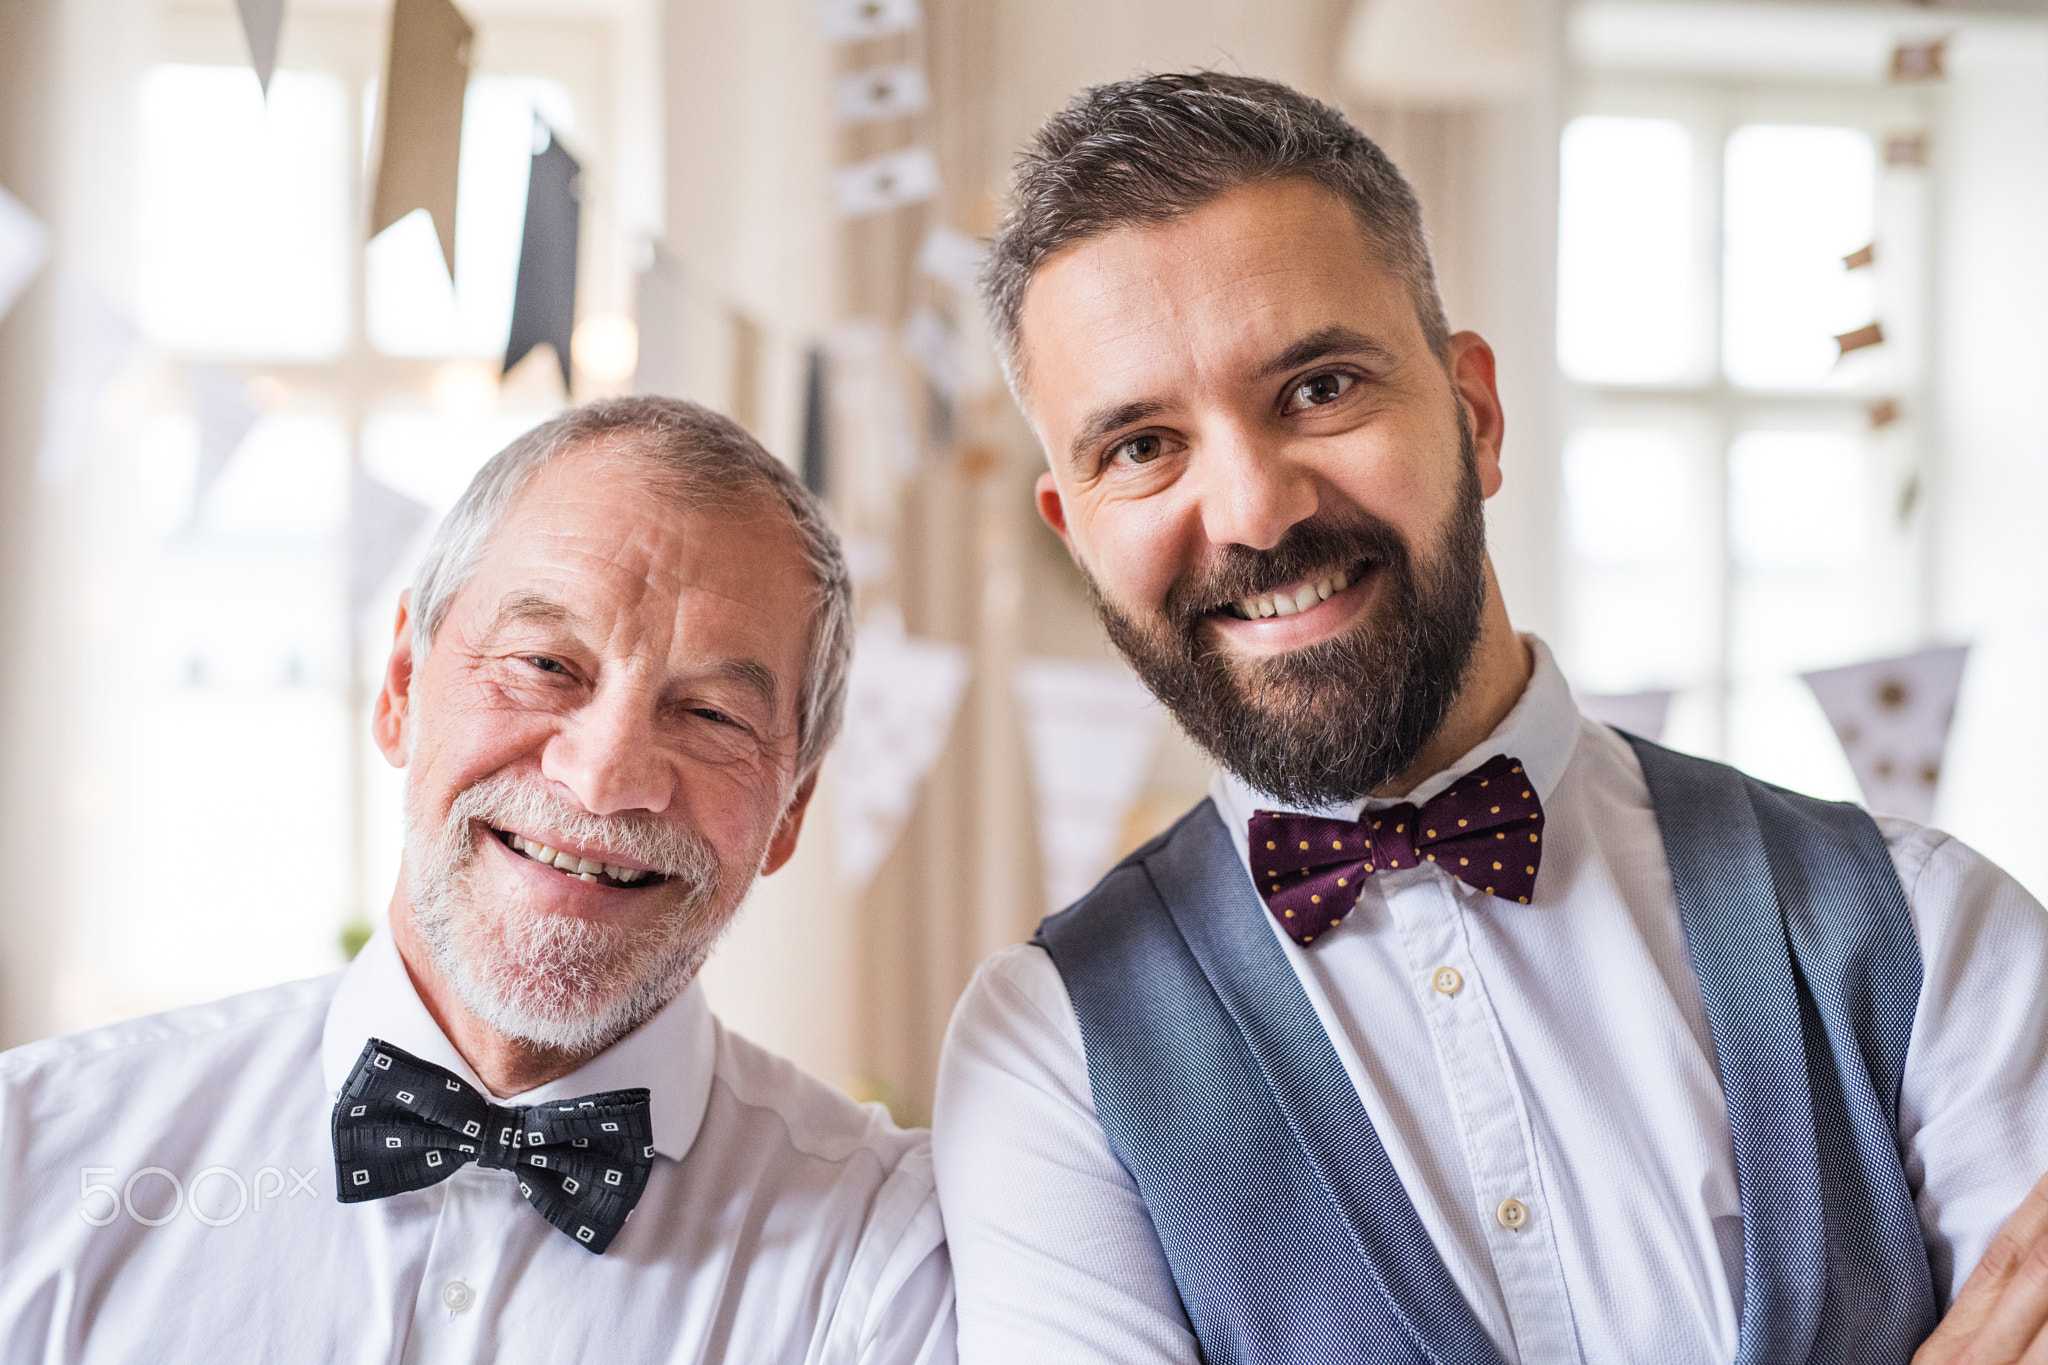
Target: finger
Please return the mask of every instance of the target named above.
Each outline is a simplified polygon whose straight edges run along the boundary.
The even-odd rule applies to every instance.
[[[1972,1335],[1987,1319],[2015,1275],[2025,1263],[2027,1255],[2048,1236],[2048,1176],[2043,1177],[2006,1221],[1951,1306],[1935,1339]]]
[[[2018,1265],[2011,1273],[1997,1299],[1973,1330],[1949,1339],[1959,1346],[1967,1342],[1968,1358],[1974,1362],[2012,1362],[2020,1360],[2048,1325],[2048,1241],[2040,1240],[2022,1255]]]

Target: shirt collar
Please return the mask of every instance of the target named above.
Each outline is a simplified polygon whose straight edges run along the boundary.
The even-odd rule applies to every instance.
[[[664,1156],[679,1160],[695,1140],[708,1100],[716,1049],[714,1021],[699,985],[694,981],[651,1019],[568,1075],[500,1103],[530,1105],[612,1090],[640,1087],[649,1089],[654,1147]],[[374,933],[345,972],[329,1007],[322,1039],[322,1071],[329,1091],[338,1094],[368,1039],[375,1036],[457,1075],[486,1095],[490,1094],[436,1024],[415,989],[387,925]]]
[[[1535,635],[1522,635],[1532,661],[1531,675],[1519,700],[1493,731],[1450,765],[1419,783],[1403,800],[1420,805],[1448,788],[1451,782],[1498,753],[1518,758],[1534,783],[1539,799],[1548,801],[1569,764],[1576,743],[1580,716],[1565,680],[1548,647]],[[1230,772],[1218,771],[1211,780],[1210,793],[1241,855],[1246,855],[1248,821],[1255,810],[1288,811],[1349,820],[1358,819],[1364,810],[1395,804],[1392,798],[1372,798],[1319,808],[1296,807],[1260,792]]]

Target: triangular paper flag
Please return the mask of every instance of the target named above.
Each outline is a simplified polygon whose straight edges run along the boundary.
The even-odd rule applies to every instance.
[[[813,346],[807,352],[800,473],[806,487],[821,499],[828,496],[829,486],[830,411],[829,392],[829,359],[824,346]]]
[[[1803,675],[1840,741],[1870,809],[1927,823],[1932,814],[1968,647],[1958,645]]]
[[[635,307],[640,345],[633,385],[636,393],[680,396],[686,389],[686,285],[680,261],[659,242],[650,244],[649,260],[636,278]]]
[[[849,126],[920,113],[928,107],[930,98],[929,87],[922,67],[913,61],[879,66],[841,76],[834,80],[834,102],[838,123]]]
[[[266,96],[274,69],[282,16],[283,0],[236,0],[237,5],[251,53],[252,65]]]
[[[544,146],[532,155],[524,227],[504,370],[508,372],[537,345],[549,342],[555,349],[566,394],[571,388],[571,338],[574,326],[580,207],[580,167],[555,139],[550,129]]]
[[[1117,665],[1060,659],[1032,659],[1019,664],[1015,683],[1023,705],[1037,808],[1045,891],[1049,909],[1058,910],[1082,896],[1108,867],[1120,846],[1128,814],[1142,791],[1164,723],[1160,705],[1129,671]]]
[[[1597,722],[1618,728],[1652,741],[1661,739],[1674,693],[1669,690],[1650,690],[1623,694],[1584,694],[1574,698],[1581,712]]]
[[[851,42],[908,31],[918,26],[921,16],[918,0],[819,0],[818,9],[821,27],[828,42]]]
[[[55,282],[54,361],[47,395],[43,441],[37,457],[37,476],[44,485],[61,486],[75,478],[85,465],[100,418],[101,399],[108,386],[123,372],[138,349],[139,337],[131,323],[110,304],[94,285],[76,272],[59,267]]]
[[[0,187],[0,320],[5,317],[20,294],[43,266],[48,254],[48,231],[42,223],[24,204]]]
[[[350,622],[360,625],[363,614],[398,564],[429,515],[428,507],[374,479],[359,466],[352,471],[352,500],[349,533],[349,568]]]
[[[425,209],[433,220],[451,280],[455,277],[455,228],[463,109],[469,74],[474,29],[449,0],[393,0],[389,54],[383,84],[382,135],[371,227],[373,237],[415,209]]]
[[[858,218],[928,200],[939,191],[939,171],[935,155],[926,147],[910,147],[841,168],[833,174],[835,200],[840,218]]]
[[[839,871],[849,891],[863,889],[896,841],[915,804],[917,791],[944,747],[968,676],[967,652],[957,645],[907,636],[893,614],[880,614],[860,632],[849,679],[844,728],[833,752]]]
[[[944,223],[935,223],[926,231],[915,262],[922,273],[945,284],[964,296],[977,297],[978,277],[984,255],[981,244],[968,235]]]
[[[966,357],[958,335],[948,321],[931,308],[920,308],[907,319],[904,328],[903,342],[905,350],[917,364],[938,394],[949,402],[957,401],[966,382]]]
[[[213,365],[194,365],[188,368],[188,387],[199,434],[199,450],[189,525],[197,520],[204,499],[261,414],[247,399],[245,386],[233,376]]]

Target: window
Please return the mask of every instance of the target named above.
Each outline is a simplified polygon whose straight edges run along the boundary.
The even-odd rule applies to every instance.
[[[1558,360],[1569,389],[1563,463],[1565,670],[1589,693],[1671,688],[1677,693],[1667,738],[1801,790],[1852,797],[1854,782],[1797,673],[1919,644],[1925,623],[1917,497],[1922,482],[1920,296],[1925,280],[1925,172],[1885,153],[1893,136],[1924,131],[1930,110],[1900,91],[1662,80],[1654,85],[1591,77],[1560,144]]]

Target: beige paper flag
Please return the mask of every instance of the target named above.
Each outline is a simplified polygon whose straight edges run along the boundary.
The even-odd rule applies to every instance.
[[[1802,675],[1838,737],[1871,810],[1910,818],[1924,824],[1931,821],[1946,747],[1968,651],[1966,646],[1953,646]]]
[[[1140,681],[1121,665],[1059,658],[1029,658],[1019,663],[1014,681],[1023,710],[1036,801],[1047,908],[1056,911],[1084,895],[1115,859],[1130,810],[1142,794],[1159,739],[1165,731],[1165,712]]]
[[[1874,322],[1863,327],[1835,336],[1839,349],[1839,355],[1845,356],[1854,351],[1883,344],[1885,339],[1881,324]]]
[[[449,0],[394,0],[391,23],[391,40],[384,81],[380,152],[371,230],[373,236],[416,209],[426,209],[433,220],[452,281],[455,270],[455,224],[463,107],[475,30]]]

